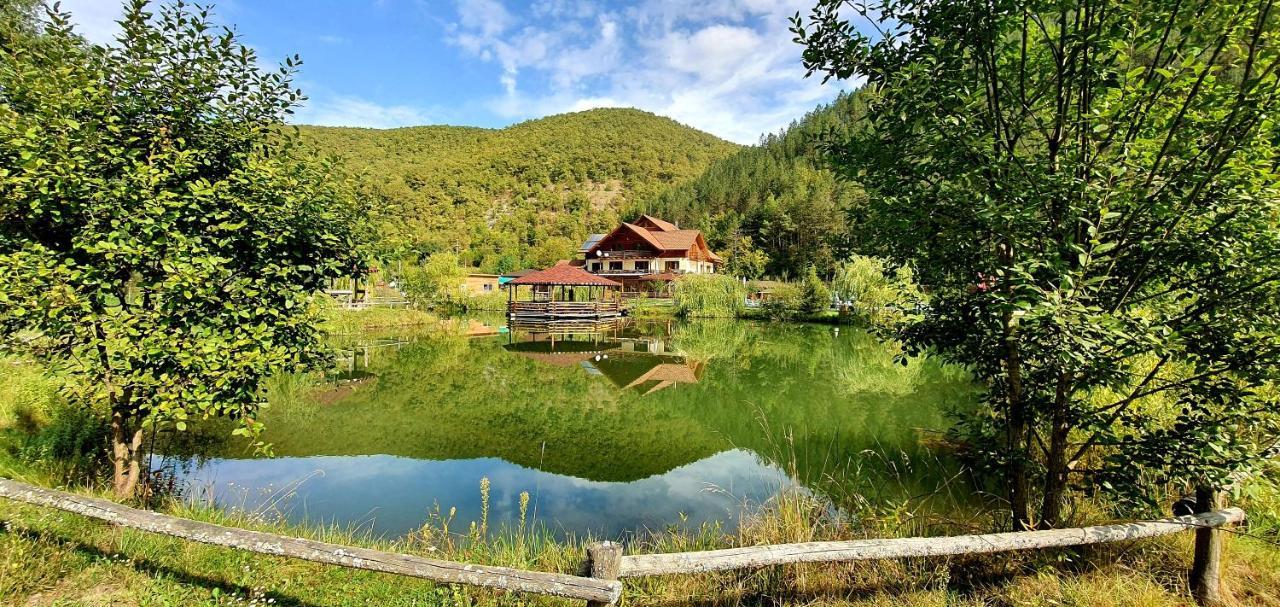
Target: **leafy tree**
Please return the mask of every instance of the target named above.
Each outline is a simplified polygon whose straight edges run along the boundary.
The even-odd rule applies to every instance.
[[[1066,496],[1071,486],[1113,488],[1119,496],[1150,499],[1144,486],[1169,482],[1219,490],[1271,450],[1277,437],[1277,407],[1262,389],[1277,378],[1280,322],[1280,199],[1275,174],[1280,30],[1270,1],[1181,2],[1177,0],[954,2],[874,2],[864,6],[821,0],[807,20],[793,19],[807,70],[831,78],[866,77],[867,127],[830,147],[834,166],[867,189],[879,243],[897,258],[922,269],[922,280],[935,296],[932,312],[906,335],[914,344],[938,346],[973,369],[989,386],[988,411],[967,423],[1006,484],[1016,527],[1062,523]]]
[[[923,300],[923,296],[914,280],[914,274],[909,266],[890,267],[880,258],[856,255],[838,266],[832,282],[832,290],[839,299],[850,304],[859,318],[873,327],[893,329],[899,327],[907,318],[907,311],[913,308]]]
[[[567,238],[561,237],[551,237],[540,240],[528,250],[526,260],[529,266],[536,268],[545,268],[553,266],[559,261],[571,259],[576,253],[576,244]]]
[[[182,431],[191,420],[221,416],[240,420],[240,434],[257,433],[256,412],[262,400],[261,380],[269,374],[304,368],[322,357],[311,298],[328,280],[356,268],[359,213],[342,181],[333,179],[329,166],[300,159],[278,126],[301,97],[289,86],[297,61],[291,60],[277,72],[260,72],[254,54],[229,31],[214,34],[207,12],[176,2],[151,15],[144,0],[129,3],[117,46],[93,47],[74,34],[66,15],[50,11],[37,37],[17,38],[0,49],[0,272],[8,281],[0,297],[0,329],[9,344],[31,350],[75,379],[65,390],[76,402],[107,407],[115,490],[120,497],[134,494],[142,474],[143,430],[169,424]]]
[[[459,306],[466,298],[468,294],[465,287],[467,273],[456,254],[448,253],[439,253],[429,257],[421,267],[406,268],[403,280],[404,290],[408,298],[416,304],[432,308],[449,308]]]
[[[764,252],[755,247],[749,236],[740,236],[732,240],[724,253],[727,273],[733,276],[754,279],[762,276],[769,262],[768,257]]]
[[[800,311],[811,314],[827,310],[831,305],[832,300],[831,293],[827,286],[818,275],[815,266],[809,266],[801,285]]]

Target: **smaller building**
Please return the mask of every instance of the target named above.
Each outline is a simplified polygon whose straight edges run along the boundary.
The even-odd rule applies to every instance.
[[[470,293],[474,295],[482,295],[495,292],[499,289],[499,275],[493,274],[472,273],[468,274],[462,286]]]
[[[597,319],[621,316],[624,311],[617,295],[622,285],[615,281],[588,273],[581,268],[572,266],[565,263],[512,280],[507,285],[509,315],[512,319],[529,318],[584,318]],[[520,287],[528,287],[523,292]]]
[[[537,271],[533,269],[522,269],[500,275],[499,280],[499,285],[505,287],[506,284],[516,279],[533,273]]]

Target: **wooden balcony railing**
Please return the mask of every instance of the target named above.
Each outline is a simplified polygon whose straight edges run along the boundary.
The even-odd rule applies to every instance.
[[[623,309],[621,303],[616,301],[588,302],[542,302],[514,301],[509,303],[508,311],[517,317],[526,316],[577,317],[610,316],[620,315]]]

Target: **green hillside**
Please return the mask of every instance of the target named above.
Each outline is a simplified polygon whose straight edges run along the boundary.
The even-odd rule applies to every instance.
[[[340,158],[355,175],[379,210],[382,239],[380,254],[384,259],[418,257],[441,251],[457,251],[467,263],[484,271],[505,271],[528,265],[546,265],[570,254],[588,233],[610,229],[636,201],[652,199],[668,188],[697,177],[715,161],[731,155],[741,147],[651,113],[629,109],[599,109],[547,117],[496,130],[469,127],[429,126],[385,130],[300,126],[303,144]]]
[[[687,226],[702,228],[712,248],[723,254],[735,275],[795,277],[812,263],[822,275],[829,275],[834,264],[859,244],[848,220],[864,198],[858,186],[839,180],[821,159],[819,142],[824,135],[839,136],[856,124],[863,107],[856,93],[841,96],[830,104],[816,109],[780,133],[765,137],[759,145],[740,149],[736,154],[717,161],[696,179],[677,185],[644,202],[643,210]]]

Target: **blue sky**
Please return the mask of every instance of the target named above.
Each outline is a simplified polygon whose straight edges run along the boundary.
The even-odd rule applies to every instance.
[[[798,11],[806,14],[813,0],[662,0],[593,2],[580,0],[225,0],[213,4],[219,20],[235,27],[267,64],[296,52],[305,62],[297,83],[311,99],[296,113],[296,123],[387,128],[423,124],[452,124],[497,127],[547,115],[596,107],[635,107],[666,116],[738,143],[754,143],[761,134],[778,130],[850,85],[803,78],[798,46],[791,42],[786,17]],[[119,0],[62,0],[83,34],[95,42],[109,42],[117,30]]]

